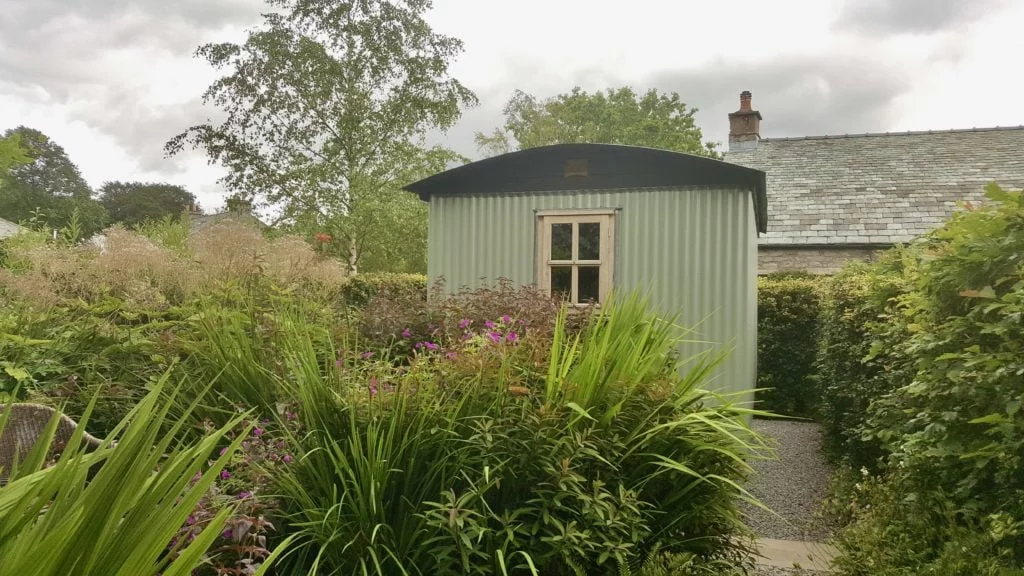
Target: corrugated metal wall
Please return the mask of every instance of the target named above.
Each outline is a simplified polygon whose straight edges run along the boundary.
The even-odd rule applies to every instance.
[[[679,313],[685,325],[697,328],[693,338],[710,343],[686,345],[684,355],[709,348],[732,350],[730,358],[716,376],[716,388],[727,390],[751,389],[755,384],[756,342],[756,238],[751,191],[702,189],[586,191],[492,196],[433,196],[430,205],[428,273],[432,279],[443,277],[449,290],[486,285],[501,277],[524,285],[535,282],[535,210],[597,208],[617,208],[616,233],[615,288],[650,290],[652,300],[666,314]]]

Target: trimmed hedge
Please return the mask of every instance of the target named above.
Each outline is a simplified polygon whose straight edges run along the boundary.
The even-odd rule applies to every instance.
[[[852,263],[822,286],[820,345],[816,367],[820,389],[819,414],[824,428],[826,452],[835,460],[842,460],[856,469],[864,467],[874,470],[883,452],[877,439],[864,439],[863,434],[871,403],[906,382],[904,376],[897,376],[895,353],[897,334],[886,335],[884,331],[894,326],[891,321],[896,311],[894,303],[903,290],[897,264],[899,257],[895,251],[882,256],[877,263]]]
[[[763,276],[758,279],[758,374],[757,385],[760,390],[757,394],[758,408],[790,416],[812,416],[816,407],[818,396],[814,366],[818,347],[820,292],[821,278],[809,275],[784,274]]]
[[[359,274],[347,279],[341,290],[342,301],[349,306],[356,307],[365,306],[371,299],[379,293],[386,293],[391,296],[398,297],[421,297],[425,302],[427,294],[427,280],[426,276],[419,274],[389,273],[369,273],[365,274]]]

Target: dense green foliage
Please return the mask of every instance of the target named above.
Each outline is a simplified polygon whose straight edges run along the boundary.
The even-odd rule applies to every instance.
[[[834,447],[849,461],[875,465],[864,470],[867,479],[859,485],[859,505],[852,512],[853,522],[839,542],[844,553],[839,565],[846,573],[859,575],[948,574],[1020,574],[1024,572],[1024,426],[1020,411],[1024,398],[1024,275],[1024,198],[1020,192],[1005,192],[994,186],[987,189],[991,204],[956,214],[946,225],[903,250],[892,253],[877,264],[852,269],[836,280],[826,299],[825,346],[823,354],[826,417],[843,421],[833,429]]]
[[[653,88],[639,95],[630,86],[589,93],[576,86],[572,91],[544,100],[517,90],[504,107],[505,125],[489,134],[476,133],[476,141],[481,150],[491,155],[552,144],[573,143],[602,143],[641,146],[707,156],[718,157],[715,143],[705,142],[694,116],[698,109],[686,106],[677,93],[661,93]]]
[[[131,226],[140,224],[147,220],[160,220],[166,217],[176,217],[196,206],[196,197],[181,186],[169,184],[133,182],[108,182],[101,186],[99,200],[109,214],[111,222]]]
[[[758,280],[757,387],[758,409],[791,416],[811,416],[817,407],[818,389],[815,372],[819,332],[820,280],[812,276],[798,276],[790,274],[760,276]]]
[[[430,4],[419,0],[378,0],[341,4],[326,0],[269,0],[263,25],[249,32],[244,42],[201,45],[197,53],[213,67],[227,72],[204,93],[204,100],[224,110],[223,122],[192,127],[167,144],[171,154],[191,146],[203,148],[213,161],[228,168],[223,183],[232,191],[280,209],[281,219],[303,232],[328,234],[352,274],[365,263],[377,270],[423,272],[426,212],[415,196],[400,190],[403,185],[442,170],[459,157],[445,148],[426,146],[424,138],[429,129],[448,129],[458,119],[462,107],[476,102],[473,94],[449,74],[450,63],[463,50],[460,40],[434,32],[423,17]]]
[[[27,155],[27,150],[21,145],[21,136],[18,134],[8,134],[0,138],[0,189],[4,188],[4,184],[9,175],[11,170],[27,163],[31,161],[31,157]]]
[[[6,241],[0,282],[0,383],[9,397],[60,405],[96,436],[114,438],[135,449],[104,448],[100,453],[124,478],[96,477],[82,493],[145,495],[146,470],[166,453],[157,483],[182,498],[173,510],[158,508],[131,536],[149,544],[117,550],[115,557],[173,558],[192,537],[197,544],[178,561],[201,574],[238,573],[269,564],[271,551],[286,551],[277,568],[284,574],[617,574],[629,571],[655,576],[735,573],[748,562],[737,504],[748,469],[744,457],[763,448],[742,417],[747,411],[700,390],[716,357],[687,358],[683,371],[676,370],[676,341],[686,331],[650,313],[642,299],[621,298],[594,315],[566,314],[556,302],[533,289],[504,286],[426,300],[422,276],[345,279],[332,260],[295,238],[266,239],[247,227],[215,226],[182,240],[182,222],[169,219],[134,231],[111,229],[104,251],[30,233]],[[90,541],[108,543],[133,525],[116,522],[90,527]],[[82,537],[64,541],[60,553],[89,555]],[[110,516],[89,508],[89,519],[114,519],[123,504],[114,502]],[[176,394],[157,395],[167,378],[177,382]],[[131,442],[123,421],[146,430]],[[9,562],[24,562],[25,538]],[[138,417],[144,406],[158,406],[152,419]],[[189,483],[201,466],[202,487]],[[189,465],[177,466],[176,454],[187,454]],[[0,495],[24,503],[5,486]]]
[[[820,353],[817,364],[821,398],[820,416],[824,427],[826,448],[834,458],[844,460],[851,468],[867,467],[874,471],[882,454],[880,442],[863,434],[870,403],[906,383],[905,375],[895,371],[895,367],[886,357],[906,334],[882,337],[882,333],[890,327],[888,318],[904,283],[898,272],[904,251],[894,249],[872,264],[855,263],[848,266],[824,285],[821,312],[821,336]]]
[[[229,520],[232,508],[224,508],[190,539],[174,540],[180,526],[187,525],[194,510],[234,456],[247,435],[225,442],[228,432],[242,421],[238,414],[221,428],[211,430],[199,440],[182,442],[182,434],[191,422],[187,411],[176,419],[168,414],[176,398],[161,378],[95,452],[87,454],[81,447],[81,426],[54,463],[47,465],[47,447],[51,446],[58,419],[54,418],[43,433],[41,442],[13,469],[9,483],[0,487],[0,574],[64,575],[71,574],[104,576],[146,574],[191,575]],[[7,410],[0,412],[0,431],[10,417]],[[208,467],[204,464],[220,445],[224,447]],[[82,418],[88,420],[88,409]]]
[[[92,191],[62,147],[37,130],[22,126],[5,132],[4,139],[10,139],[16,136],[20,146],[30,160],[8,170],[3,183],[4,192],[0,199],[0,217],[15,222],[33,221],[35,224],[52,228],[64,228],[73,222],[80,238],[85,238],[100,230],[108,222],[108,216],[104,208],[91,197]]]
[[[343,302],[349,306],[362,307],[369,303],[378,294],[384,292],[393,297],[399,297],[406,296],[425,301],[428,289],[426,276],[416,274],[403,274],[382,273],[378,274],[360,274],[347,279],[341,290]]]

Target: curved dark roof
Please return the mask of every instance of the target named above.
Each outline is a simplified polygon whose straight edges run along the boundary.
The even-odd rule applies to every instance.
[[[558,144],[514,152],[482,160],[454,168],[408,185],[404,189],[416,193],[423,201],[435,196],[471,194],[495,194],[555,191],[699,186],[736,187],[752,190],[758,232],[767,232],[767,202],[764,172],[704,157],[657,149],[609,144]],[[586,176],[566,176],[567,164],[586,160]]]

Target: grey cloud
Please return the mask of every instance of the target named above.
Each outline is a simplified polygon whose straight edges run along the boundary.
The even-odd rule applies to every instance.
[[[164,54],[188,59],[211,32],[230,26],[243,27],[256,23],[266,4],[261,0],[0,0],[0,77],[0,99],[11,97],[39,103],[68,105],[71,118],[79,120],[114,138],[144,171],[174,174],[184,170],[185,158],[164,159],[162,147],[167,140],[189,126],[203,121],[213,112],[202,107],[198,98],[180,105],[147,106],[145,88],[132,81],[132,71],[115,67],[119,57],[129,56],[129,66],[138,66],[139,54]]]
[[[834,24],[834,28],[874,34],[905,33],[931,33],[957,29],[980,17],[1003,2],[1003,0],[847,0]]]
[[[762,137],[777,137],[885,131],[894,122],[893,100],[912,89],[912,81],[895,68],[888,68],[869,56],[823,55],[759,63],[739,64],[715,62],[699,68],[662,71],[642,80],[611,76],[600,70],[583,70],[561,79],[555,77],[533,78],[519,85],[503,85],[478,93],[482,106],[467,112],[456,126],[445,135],[432,135],[432,142],[441,143],[475,159],[480,157],[472,138],[476,131],[488,132],[502,123],[502,106],[516,87],[543,98],[567,91],[577,84],[589,90],[628,85],[640,90],[651,88],[678,92],[687,105],[698,108],[697,119],[706,139],[720,143],[724,149],[728,139],[728,114],[739,107],[739,91],[752,90],[753,101],[764,117],[761,126]]]
[[[706,138],[723,143],[727,142],[728,132],[727,114],[739,108],[739,91],[753,91],[753,105],[762,112],[761,137],[776,137],[885,131],[893,120],[892,101],[912,88],[911,81],[895,69],[890,69],[867,57],[857,58],[846,56],[820,56],[762,63],[735,65],[721,63],[696,70],[666,71],[652,77],[649,84],[660,89],[676,91],[689,104],[698,108],[698,119]]]

